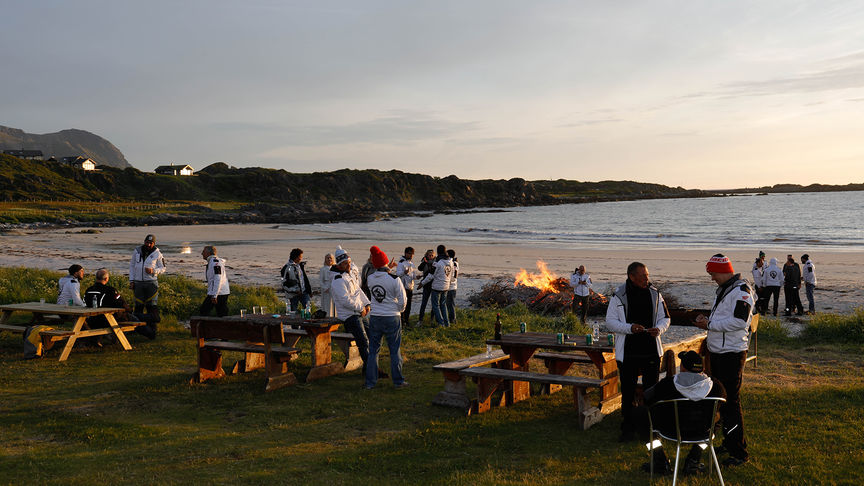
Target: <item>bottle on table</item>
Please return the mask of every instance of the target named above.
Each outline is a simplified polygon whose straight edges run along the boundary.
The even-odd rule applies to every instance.
[[[593,324],[593,329],[592,336],[594,343],[598,343],[599,341],[599,323],[595,322]]]
[[[496,315],[496,322],[494,328],[494,339],[499,340],[503,337],[501,333],[502,329],[500,317],[500,313]]]

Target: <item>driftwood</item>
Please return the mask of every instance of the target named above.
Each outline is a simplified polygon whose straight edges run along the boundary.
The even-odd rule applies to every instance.
[[[469,296],[470,303],[477,307],[490,307],[503,308],[518,302],[522,302],[532,311],[544,314],[561,314],[571,309],[574,296],[573,291],[565,277],[552,280],[549,285],[555,290],[541,290],[536,288],[519,285],[514,285],[513,277],[502,276],[492,280],[483,285],[479,291]],[[605,315],[609,300],[603,295],[592,291],[589,301],[589,315]]]

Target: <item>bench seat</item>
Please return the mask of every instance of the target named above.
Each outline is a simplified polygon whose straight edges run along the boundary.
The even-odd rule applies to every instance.
[[[354,337],[351,333],[345,332],[331,332],[331,341],[339,346],[345,357],[345,361],[343,364],[343,372],[351,371],[362,368],[363,362]],[[287,338],[286,342],[294,346],[302,338],[308,337],[307,331],[300,329],[294,329],[289,326],[283,326],[283,331]]]
[[[204,346],[208,348],[229,351],[256,353],[264,353],[265,349],[264,345],[238,342],[226,341],[216,341],[206,340]],[[297,348],[285,346],[271,346],[270,351],[271,353],[283,355],[296,355],[301,351]]]
[[[574,364],[593,364],[592,359],[583,353],[576,354],[572,353],[539,352],[534,355],[534,358],[543,360],[549,374],[565,375]],[[562,385],[558,384],[544,384],[543,388],[543,392],[547,394],[552,394],[562,390]]]
[[[489,366],[496,366],[500,363],[510,359],[510,355],[498,349],[489,354],[483,353],[458,360],[443,363],[433,366],[434,370],[442,372],[444,379],[444,390],[440,391],[432,401],[433,404],[460,408],[470,413],[471,405],[471,400],[467,393],[465,377],[459,374],[462,369]]]

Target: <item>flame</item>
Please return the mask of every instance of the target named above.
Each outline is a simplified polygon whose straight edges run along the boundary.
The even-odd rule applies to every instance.
[[[552,283],[558,280],[558,276],[548,270],[547,264],[541,260],[537,260],[536,264],[541,273],[535,274],[529,273],[524,269],[520,269],[520,272],[515,276],[514,286],[522,286],[536,288],[542,291],[555,293],[559,293],[559,289]]]

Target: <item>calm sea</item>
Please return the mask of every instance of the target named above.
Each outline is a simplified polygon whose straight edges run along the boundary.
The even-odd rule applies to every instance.
[[[439,240],[494,244],[528,244],[554,247],[585,248],[647,248],[750,247],[767,249],[774,245],[784,249],[816,247],[837,250],[861,250],[864,245],[864,192],[816,193],[746,195],[718,198],[650,200],[516,208],[500,212],[463,213],[404,218],[368,223],[349,223],[304,225],[319,231],[353,234],[362,239],[374,239],[383,235],[408,240]]]

